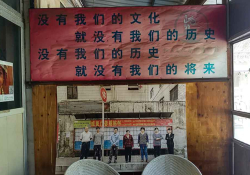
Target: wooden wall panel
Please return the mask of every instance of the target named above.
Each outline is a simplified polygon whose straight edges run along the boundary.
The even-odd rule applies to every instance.
[[[35,169],[36,175],[55,175],[56,151],[56,147],[57,125],[57,100],[56,102],[57,87],[53,85],[38,85],[33,87],[33,114],[34,136],[35,162]]]
[[[188,83],[186,87],[186,110],[187,132],[187,143],[188,159],[194,163],[201,171],[203,175],[229,175],[231,172],[231,150],[232,128],[232,121],[230,113],[231,107],[230,101],[231,94],[230,87],[230,83],[226,82],[206,82],[202,83]]]

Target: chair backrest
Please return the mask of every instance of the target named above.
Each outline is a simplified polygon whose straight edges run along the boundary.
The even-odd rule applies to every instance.
[[[178,156],[170,155],[162,155],[152,160],[145,168],[142,174],[143,175],[202,175],[198,168],[191,162],[188,160]]]
[[[82,159],[84,160],[80,160],[72,164],[67,170],[65,174],[66,175],[119,175],[119,173],[107,164],[100,161],[89,159]]]

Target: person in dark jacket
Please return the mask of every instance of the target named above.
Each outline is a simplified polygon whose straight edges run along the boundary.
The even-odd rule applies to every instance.
[[[174,143],[173,138],[174,140],[174,134],[172,134],[172,131],[170,127],[168,130],[168,134],[166,134],[165,140],[167,140],[168,153],[170,154],[174,154]]]
[[[148,140],[148,135],[149,134],[145,133],[145,128],[143,127],[141,127],[140,131],[141,131],[138,135],[138,144],[140,148],[141,152],[141,162],[145,161],[144,160],[144,156],[145,154],[146,162],[148,162],[148,155],[147,150],[149,139]]]
[[[125,135],[123,137],[123,146],[125,149],[125,159],[126,163],[131,162],[131,160],[132,148],[134,147],[134,143],[132,135],[130,135],[130,131],[128,130],[127,130]]]
[[[159,156],[160,156],[161,148],[161,141],[163,138],[161,134],[162,133],[160,133],[158,128],[156,128],[154,129],[153,140],[154,152],[154,156],[155,158]]]

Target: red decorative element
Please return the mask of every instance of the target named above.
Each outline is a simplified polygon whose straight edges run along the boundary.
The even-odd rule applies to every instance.
[[[107,100],[107,94],[106,89],[102,87],[100,91],[101,99],[102,97],[103,102],[106,102]]]

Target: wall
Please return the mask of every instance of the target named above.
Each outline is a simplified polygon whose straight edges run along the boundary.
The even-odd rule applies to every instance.
[[[170,101],[170,91],[177,85],[175,84],[163,84],[161,85],[149,85],[148,88],[148,97],[150,101],[158,101],[163,97],[164,97],[164,101]],[[184,84],[178,84],[178,97],[177,101],[186,101],[186,85]],[[151,99],[150,94],[152,87],[153,89],[153,95]]]
[[[60,0],[36,0],[34,1],[38,4],[36,4],[36,8],[60,8]]]
[[[140,89],[138,90],[128,90],[128,85],[119,85],[115,86],[111,86],[111,90],[108,90],[107,93],[108,96],[107,101],[147,101],[148,99],[148,89],[146,85],[142,85]],[[79,86],[77,87],[78,95],[78,99],[76,100],[84,100],[101,101],[100,92],[100,86]],[[60,102],[64,100],[67,100],[67,86],[59,86],[57,87],[58,93],[58,102]]]
[[[16,175],[14,174],[24,175],[24,150],[23,123],[23,109],[13,109],[15,110],[5,111],[1,111],[0,114],[0,142],[1,140],[0,149],[0,174],[3,175]]]
[[[32,88],[33,97],[32,95],[33,107],[32,105],[33,111],[33,115],[34,137],[35,163],[35,175],[55,175],[56,150],[56,146],[57,124],[57,104],[56,102],[57,90],[56,86],[52,85],[37,85]]]
[[[203,175],[229,175],[231,172],[231,150],[232,128],[232,120],[230,112],[231,108],[230,100],[231,92],[230,83],[226,82],[211,82],[207,83],[187,83],[186,100],[186,109],[187,131],[187,142],[188,156],[189,160],[193,162],[201,171]]]
[[[250,171],[250,147],[242,144],[236,143],[234,143],[234,153],[235,157],[234,162],[235,162],[234,173],[236,175],[248,175]]]

